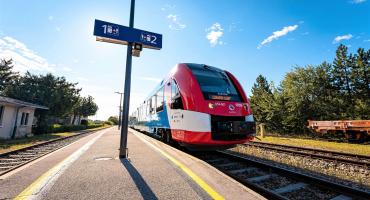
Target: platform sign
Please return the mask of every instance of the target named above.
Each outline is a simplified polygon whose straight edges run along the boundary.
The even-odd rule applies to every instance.
[[[99,20],[95,20],[94,31],[94,35],[97,36],[97,40],[100,41],[109,42],[113,43],[126,44],[129,42],[142,44],[144,48],[158,49],[162,49],[162,35],[155,33],[138,29],[128,27],[112,23]]]

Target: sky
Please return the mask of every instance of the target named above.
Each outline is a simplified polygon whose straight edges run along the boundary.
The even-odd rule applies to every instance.
[[[360,47],[370,50],[370,0],[204,0],[200,1],[180,0],[137,0],[135,11],[135,28],[163,34],[163,46],[161,50],[144,49],[139,58],[133,57],[132,80],[130,106],[133,111],[177,63],[201,63],[225,69],[234,74],[241,83],[248,96],[257,76],[261,74],[278,85],[286,73],[296,66],[315,65],[325,61],[332,62],[337,46],[342,43],[348,46],[350,52],[355,52]],[[107,0],[103,1],[93,0],[54,0],[50,1],[40,0],[0,0],[0,58],[12,58],[15,62],[15,70],[23,73],[27,71],[37,74],[53,73],[58,76],[64,76],[68,81],[78,83],[83,96],[92,95],[99,107],[99,111],[91,118],[105,120],[110,116],[118,115],[119,95],[114,91],[123,91],[124,85],[126,54],[126,46],[108,43],[98,42],[93,34],[94,19],[98,19],[127,26],[129,25],[130,0]]]

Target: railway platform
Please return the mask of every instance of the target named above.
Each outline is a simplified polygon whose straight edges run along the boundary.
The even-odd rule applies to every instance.
[[[20,168],[15,171],[0,177],[0,199],[26,199],[30,198],[43,199],[264,199],[263,197],[223,174],[203,161],[131,129],[128,136],[129,159],[118,159],[120,133],[115,127],[89,135],[65,147]]]

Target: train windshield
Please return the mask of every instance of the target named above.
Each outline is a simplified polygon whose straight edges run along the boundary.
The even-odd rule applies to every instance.
[[[200,86],[205,99],[210,100],[233,101],[237,102],[241,102],[241,99],[235,87],[225,72],[204,68],[193,68],[192,71],[196,78]]]

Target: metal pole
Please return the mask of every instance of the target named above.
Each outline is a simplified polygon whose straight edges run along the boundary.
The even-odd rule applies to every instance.
[[[125,75],[124,96],[123,104],[122,117],[121,137],[120,144],[120,150],[119,157],[122,158],[127,158],[127,145],[128,123],[129,110],[130,94],[131,75],[132,61],[132,42],[129,42],[127,48],[126,70]],[[130,18],[129,27],[132,28],[134,27],[134,16],[135,0],[131,0],[130,13]]]
[[[115,93],[120,94],[120,98],[119,113],[118,125],[118,129],[119,131],[122,124],[121,123],[122,116],[121,118],[122,114],[122,99],[123,93],[119,92],[115,92]]]
[[[123,93],[120,93],[120,99],[119,114],[119,118],[118,129],[120,129],[122,125],[122,99]]]

